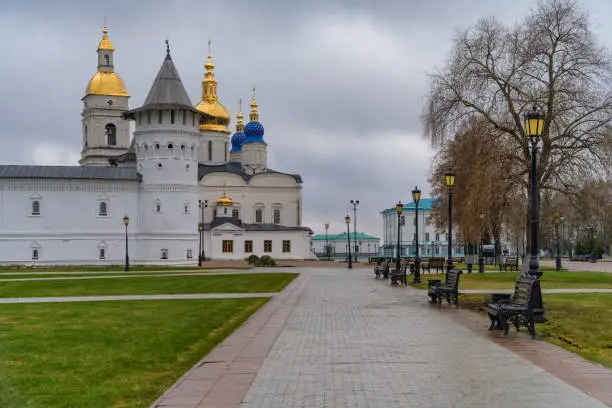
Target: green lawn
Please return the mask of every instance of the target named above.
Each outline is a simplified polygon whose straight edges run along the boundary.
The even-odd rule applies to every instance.
[[[172,300],[117,302],[99,302],[40,304],[5,304],[0,309],[0,406],[7,408],[100,408],[115,407],[146,408],[183,374],[268,300],[266,299],[215,299],[211,300]]]
[[[299,274],[293,273],[258,273],[239,275],[189,276],[169,276],[141,277],[113,279],[92,279],[68,280],[0,282],[0,297],[34,297],[57,296],[125,295],[130,294],[173,294],[196,293],[238,293],[277,292],[281,290]]]
[[[96,272],[92,271],[74,272],[67,273],[66,271],[60,272],[0,272],[0,280],[5,279],[47,278],[64,277],[73,277],[106,276],[133,276],[152,275],[175,274],[190,274],[221,273],[228,272],[216,269],[207,269],[205,270],[187,270],[183,271],[169,270],[145,271],[134,271],[126,272],[122,271],[110,272]]]
[[[550,322],[536,325],[537,336],[578,354],[585,358],[599,363],[612,369],[612,294],[545,294],[544,301],[545,313]],[[460,296],[460,304],[464,307],[478,310],[482,308],[483,296],[473,295]]]
[[[543,274],[541,278],[541,288],[546,289],[569,288],[607,288],[612,289],[612,273],[588,272],[564,272],[548,271]],[[480,274],[476,273],[469,274],[464,271],[460,278],[459,289],[489,289],[493,290],[504,289],[513,289],[515,281],[519,275],[517,272],[491,273]],[[444,274],[421,274],[421,283],[418,285],[411,284],[414,288],[427,289],[427,280],[432,279],[439,279],[444,280]],[[412,282],[412,277],[408,276],[408,281]]]

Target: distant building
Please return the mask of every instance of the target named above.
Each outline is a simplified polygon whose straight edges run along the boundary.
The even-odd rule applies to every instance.
[[[348,252],[348,241],[347,232],[339,234],[324,234],[318,234],[311,237],[313,252],[321,259],[329,258],[338,259],[345,259]],[[356,254],[357,258],[365,258],[378,255],[380,243],[380,238],[376,237],[360,232],[355,233],[351,232],[350,237],[352,257]]]
[[[432,206],[437,200],[430,198],[422,198],[419,203],[418,237],[416,237],[416,214],[414,201],[410,201],[405,204],[400,219],[400,256],[414,256],[417,239],[419,244],[419,257],[446,257],[448,253],[448,238],[447,229],[436,229],[431,219],[432,213]],[[398,229],[398,216],[395,206],[381,211],[383,222],[383,243],[381,255],[392,257],[396,256]],[[454,231],[452,257],[460,257],[464,255],[463,247],[458,238],[458,234]]]

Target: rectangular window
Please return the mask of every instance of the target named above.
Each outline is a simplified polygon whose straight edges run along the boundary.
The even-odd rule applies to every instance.
[[[269,253],[273,252],[272,251],[272,240],[264,240],[264,252]]]
[[[262,223],[263,221],[263,210],[261,209],[256,209],[255,214],[255,222],[258,223]]]
[[[176,111],[172,110],[170,111],[171,123],[172,124],[174,124],[175,120],[175,112]]]
[[[40,210],[40,201],[36,200],[32,201],[31,215],[40,215],[41,211]]]
[[[191,259],[193,258],[192,249],[187,249],[186,251],[186,255],[187,259]]]
[[[401,226],[404,226],[405,224],[405,216],[401,216],[400,223]]]
[[[222,243],[222,252],[225,253],[233,253],[233,240],[223,240]]]
[[[425,225],[430,225],[430,217],[426,217],[425,220]]]
[[[39,249],[35,248],[32,251],[32,260],[38,260],[39,258]]]
[[[228,143],[226,140],[225,145],[225,160],[227,163],[228,159]]]
[[[166,249],[161,249],[161,254],[160,259],[165,260],[169,259],[168,258],[168,250]]]
[[[217,218],[217,208],[213,208],[213,213],[212,211],[213,216],[213,220]]]
[[[99,260],[105,260],[106,258],[106,253],[105,248],[99,248],[99,257],[98,255]]]
[[[435,235],[435,239],[436,241],[440,241],[440,233],[436,233]]]
[[[232,212],[232,218],[237,221],[239,220],[239,210],[237,209],[233,209]]]
[[[430,237],[430,234],[429,233],[425,233],[425,241],[428,242]]]
[[[186,125],[186,110],[182,110],[182,119],[183,125]]]
[[[208,160],[211,161],[212,161],[212,141],[209,140],[208,143]]]
[[[280,219],[281,212],[280,209],[274,209],[273,212],[273,223],[278,225],[281,222]]]
[[[107,202],[103,201],[102,200],[99,204],[99,216],[108,216],[108,206]]]
[[[283,240],[282,245],[282,249],[283,253],[290,253],[291,251],[291,241],[289,240]]]
[[[158,110],[158,123],[161,124],[162,124],[163,111],[162,110]]]
[[[244,243],[244,249],[245,253],[252,253],[253,251],[253,241],[251,240],[245,240]]]

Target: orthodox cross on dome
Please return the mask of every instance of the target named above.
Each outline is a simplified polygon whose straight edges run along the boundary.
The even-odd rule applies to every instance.
[[[167,56],[170,56],[170,48],[168,38],[165,40],[166,48]]]
[[[212,57],[211,50],[211,39],[209,36],[208,43],[208,57],[210,58]]]
[[[256,101],[256,90],[255,86],[253,86],[252,91],[252,101],[250,105],[251,109],[250,116],[250,122],[254,122],[258,121],[259,117],[257,107],[258,109],[258,105]]]

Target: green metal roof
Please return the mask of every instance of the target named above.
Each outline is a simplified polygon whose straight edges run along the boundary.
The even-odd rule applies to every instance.
[[[355,240],[380,240],[380,238],[376,237],[360,232],[355,233],[351,231],[350,235],[350,239]],[[345,232],[341,234],[328,234],[327,237],[328,241],[337,240],[347,240],[347,233]],[[326,234],[318,234],[312,236],[311,239],[317,241],[326,239]]]
[[[437,204],[439,200],[435,198],[421,198],[419,205],[419,210],[432,210],[433,206]],[[415,203],[411,200],[404,204],[403,211],[408,211],[415,212]],[[395,205],[394,207],[383,210],[381,213],[393,212],[394,214],[396,211]]]

